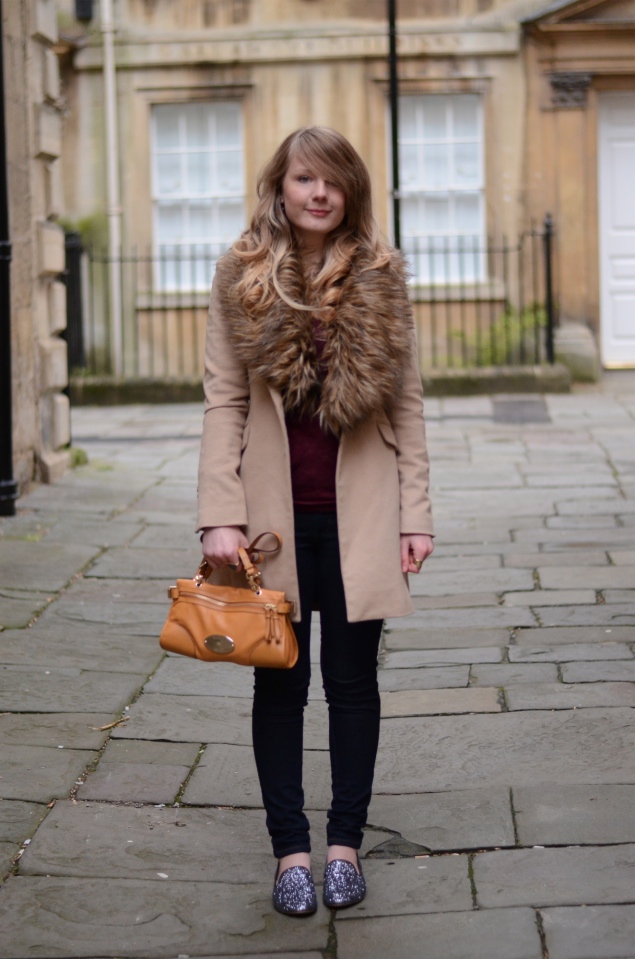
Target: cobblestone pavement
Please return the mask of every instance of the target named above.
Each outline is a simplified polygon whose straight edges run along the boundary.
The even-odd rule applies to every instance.
[[[156,640],[168,606],[164,588],[175,577],[195,572],[199,544],[193,532],[200,408],[191,406],[76,409],[73,416],[74,443],[88,451],[89,461],[52,487],[39,487],[19,503],[19,514],[0,524],[0,713],[0,848],[4,879],[0,893],[0,957],[11,957],[287,957],[359,959],[635,959],[635,374],[612,374],[598,387],[562,396],[430,400],[427,405],[438,538],[436,552],[413,585],[417,614],[388,624],[381,660],[383,722],[375,791],[363,851],[370,892],[364,904],[336,915],[323,907],[309,920],[284,919],[271,910],[273,868],[249,743],[250,674],[239,667],[200,664],[161,653]],[[307,809],[314,825],[316,872],[321,874],[329,783],[325,706],[317,679],[309,703],[306,743]]]

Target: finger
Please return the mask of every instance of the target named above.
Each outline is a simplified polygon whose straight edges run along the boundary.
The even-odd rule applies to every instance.
[[[401,540],[401,565],[402,573],[406,573],[410,571],[410,560],[409,543],[405,540]]]

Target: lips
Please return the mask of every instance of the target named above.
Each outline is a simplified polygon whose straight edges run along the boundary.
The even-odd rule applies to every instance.
[[[332,211],[328,210],[314,209],[310,209],[306,212],[314,216],[321,217],[325,217]]]

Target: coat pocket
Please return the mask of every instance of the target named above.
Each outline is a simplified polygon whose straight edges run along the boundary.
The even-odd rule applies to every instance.
[[[397,451],[398,447],[397,440],[392,427],[388,420],[377,420],[377,426],[380,434],[387,445]]]

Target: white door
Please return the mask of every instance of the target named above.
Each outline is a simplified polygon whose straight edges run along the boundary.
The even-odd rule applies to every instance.
[[[601,346],[603,364],[607,367],[635,367],[635,91],[600,94],[599,133],[599,194]]]

